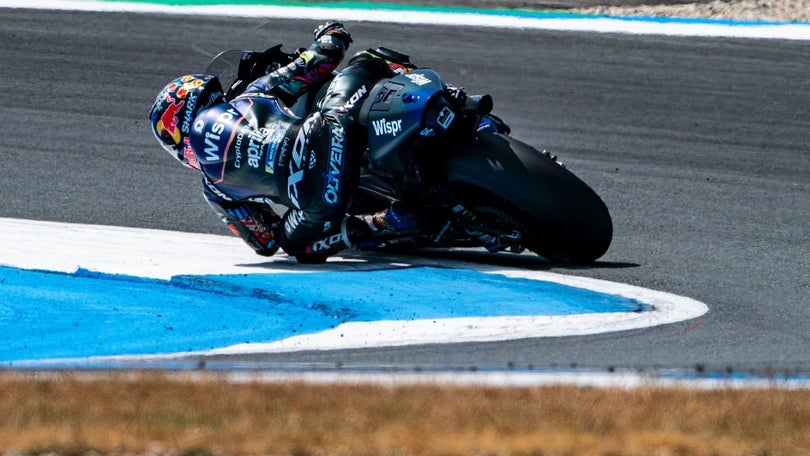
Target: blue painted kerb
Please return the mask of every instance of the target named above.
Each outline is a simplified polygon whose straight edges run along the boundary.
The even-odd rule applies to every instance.
[[[638,312],[648,310],[647,305],[631,299],[543,281],[507,277],[470,270],[421,267],[382,270],[189,276],[177,276],[168,281],[79,270],[73,274],[0,267],[0,362],[129,354],[154,354],[204,350],[248,342],[270,342],[305,333],[312,333],[353,321],[400,320],[498,316],[558,315],[605,312]]]

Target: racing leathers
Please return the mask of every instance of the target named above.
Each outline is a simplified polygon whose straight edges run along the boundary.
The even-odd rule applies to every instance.
[[[334,77],[317,109],[305,118],[297,118],[287,107],[309,90],[318,90],[328,79],[341,61],[351,40],[347,32],[341,26],[323,31],[316,30],[316,41],[293,62],[253,81],[241,95],[201,111],[193,121],[189,143],[202,173],[204,194],[209,204],[229,228],[261,255],[272,255],[280,248],[302,261],[311,258],[316,262],[356,243],[369,227],[362,219],[344,215],[358,183],[364,147],[364,127],[356,123],[361,103],[377,80],[393,74],[391,63],[369,52],[361,52],[351,59],[346,68]],[[280,218],[269,203],[285,206],[287,211]]]

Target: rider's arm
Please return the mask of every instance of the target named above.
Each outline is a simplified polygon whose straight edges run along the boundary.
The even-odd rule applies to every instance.
[[[267,204],[249,201],[235,201],[218,191],[203,175],[203,193],[210,206],[233,233],[240,237],[260,255],[271,256],[278,250],[279,246],[275,234],[280,218]]]
[[[350,35],[340,22],[331,22],[315,29],[315,42],[298,56],[295,61],[266,75],[261,77],[249,84],[245,92],[259,92],[272,94],[280,98],[282,102],[289,106],[295,103],[296,99],[313,87],[317,87],[331,76],[333,71],[341,62],[352,40]]]

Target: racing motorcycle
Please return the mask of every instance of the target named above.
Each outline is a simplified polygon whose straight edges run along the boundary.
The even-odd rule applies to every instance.
[[[491,113],[493,101],[489,95],[469,95],[462,89],[445,82],[438,73],[430,69],[416,69],[411,72],[380,80],[370,90],[361,107],[359,122],[366,127],[368,137],[359,187],[349,209],[352,214],[373,213],[395,204],[402,204],[417,215],[420,227],[406,234],[385,234],[360,243],[359,249],[411,249],[431,247],[479,247],[494,252],[503,251],[521,253],[527,249],[552,261],[585,264],[593,262],[606,252],[612,240],[612,221],[607,207],[597,194],[549,153],[540,151],[510,136],[508,127]],[[297,54],[284,52],[278,44],[262,52],[246,51],[224,51],[212,60],[205,72],[219,76],[229,100],[241,93],[250,81],[294,60]],[[313,90],[290,107],[296,115],[303,117],[316,106],[329,84],[327,80],[320,91]],[[385,48],[376,48],[376,52],[387,58],[401,61],[408,57]],[[480,129],[484,118],[497,121],[499,132]]]

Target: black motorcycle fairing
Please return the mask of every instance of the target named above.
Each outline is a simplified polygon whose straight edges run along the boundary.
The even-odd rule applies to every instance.
[[[413,72],[378,81],[370,92],[360,111],[359,123],[367,128],[367,166],[373,172],[400,181],[411,163],[415,152],[423,148],[424,141],[442,134],[448,130],[457,116],[448,101],[443,97],[445,86],[438,74],[428,69],[418,69]]]

